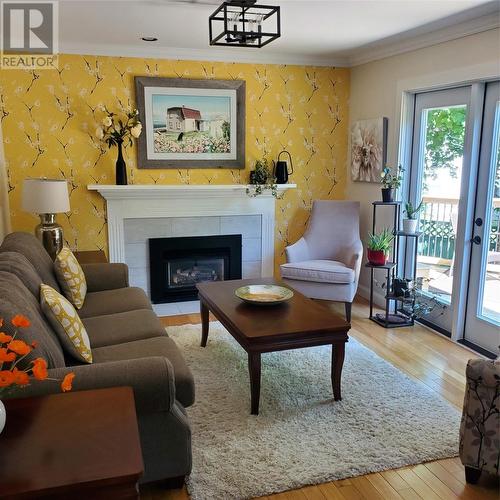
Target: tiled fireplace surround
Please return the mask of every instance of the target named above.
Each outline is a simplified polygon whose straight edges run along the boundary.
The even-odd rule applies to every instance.
[[[254,198],[247,196],[245,185],[137,186],[120,186],[90,185],[89,190],[98,190],[107,202],[109,252],[110,262],[126,262],[130,269],[130,285],[142,287],[150,297],[148,238],[242,234],[242,277],[255,278],[273,275],[274,261],[274,240],[275,200],[268,193]],[[154,304],[155,311],[161,315],[172,315],[199,312],[199,301]],[[296,185],[285,185],[279,188],[282,192]]]

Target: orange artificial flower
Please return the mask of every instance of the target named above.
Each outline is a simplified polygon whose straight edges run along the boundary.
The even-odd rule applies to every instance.
[[[0,327],[4,326],[3,325],[3,321],[4,322],[3,318],[0,318]]]
[[[30,322],[28,318],[20,314],[14,316],[11,320],[12,325],[19,328],[29,327],[31,323]]]
[[[66,392],[71,391],[72,387],[72,382],[75,376],[74,372],[69,372],[71,373],[66,374],[62,382],[61,383],[61,388],[62,392]]]
[[[34,349],[36,349],[38,346],[38,342],[36,341],[34,341],[31,343],[31,347]]]
[[[48,376],[47,366],[47,362],[42,358],[38,358],[33,361],[33,363],[32,372],[35,379],[40,380],[45,380]]]
[[[13,376],[13,380],[16,385],[24,386],[29,384],[29,377],[27,373],[23,371],[21,371],[16,368],[14,368],[12,372]]]
[[[5,362],[11,362],[15,360],[17,355],[13,352],[7,352],[7,348],[0,348],[0,363]]]
[[[25,343],[24,341],[20,340],[12,340],[7,346],[8,349],[20,355],[24,355],[28,354],[31,350],[30,346]]]
[[[4,370],[0,371],[0,387],[6,387],[14,383],[14,376],[12,372],[7,370]]]
[[[0,343],[7,343],[11,341],[12,340],[12,336],[8,335],[3,332],[0,332]],[[1,328],[1,323],[0,326]]]

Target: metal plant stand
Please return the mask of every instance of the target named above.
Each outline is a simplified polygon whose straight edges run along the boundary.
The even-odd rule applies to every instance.
[[[413,258],[413,263],[411,275],[407,277],[407,259],[405,258],[402,268],[402,277],[408,279],[415,280],[416,276],[418,243],[418,239],[421,233],[406,233],[400,230],[400,222],[401,206],[402,202],[398,201],[392,202],[384,202],[378,201],[372,203],[373,207],[372,233],[375,232],[376,224],[377,208],[381,206],[389,207],[393,207],[393,228],[392,232],[394,236],[392,252],[392,260],[384,265],[374,265],[370,263],[365,264],[365,267],[369,268],[371,273],[370,288],[370,319],[380,325],[386,328],[396,328],[414,325],[414,320],[413,313],[415,305],[415,293],[410,297],[396,296],[393,292],[393,283],[400,267],[400,240],[404,239],[405,251],[408,247],[409,239],[414,238],[413,249],[414,253]],[[374,270],[381,269],[386,270],[385,287],[386,291],[385,300],[385,309],[384,314],[374,314]]]

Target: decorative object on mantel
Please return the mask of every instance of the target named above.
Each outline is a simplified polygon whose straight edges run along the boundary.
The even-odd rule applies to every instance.
[[[379,183],[383,165],[386,163],[387,151],[387,138],[388,118],[376,118],[378,119],[362,120],[354,122],[351,133],[351,176],[353,181],[375,182]]]
[[[400,164],[394,172],[393,172],[390,167],[386,166],[384,168],[381,175],[381,181],[383,186],[382,191],[382,201],[388,203],[394,202],[394,193],[401,185],[403,178],[404,170]]]
[[[278,192],[277,185],[271,168],[267,159],[264,156],[262,159],[256,160],[254,170],[250,172],[250,185],[253,187],[247,187],[246,191],[249,196],[255,197],[260,195],[269,190],[271,195],[276,198],[280,198],[282,197]]]
[[[141,135],[142,129],[142,125],[139,119],[139,113],[136,109],[126,112],[126,119],[122,119],[104,107],[106,115],[102,121],[102,127],[97,128],[96,132],[96,136],[107,143],[108,147],[117,146],[118,150],[118,154],[116,164],[116,185],[127,185],[127,169],[122,150],[123,143],[127,140],[132,146],[132,138],[137,138]]]
[[[138,168],[245,168],[245,82],[241,80],[208,80],[181,78],[135,77],[136,97],[140,119],[145,125],[145,135],[138,140]]]
[[[403,232],[410,234],[414,234],[416,232],[418,220],[416,216],[423,208],[423,201],[421,200],[419,204],[415,206],[410,202],[406,203],[404,211],[407,217],[403,219]]]
[[[62,227],[56,221],[56,214],[70,212],[70,206],[67,182],[66,180],[40,178],[38,179],[25,179],[23,184],[22,203],[22,207],[24,211],[38,214],[41,222],[36,227],[34,232],[37,237],[42,243],[53,260],[62,248],[64,243]]]
[[[367,248],[367,258],[370,263],[375,266],[384,266],[387,262],[389,253],[394,237],[392,233],[385,227],[380,233],[370,233]]]
[[[0,328],[5,327],[14,328],[11,335],[0,331],[0,433],[3,431],[6,421],[6,414],[5,407],[1,400],[1,397],[8,396],[17,389],[17,395],[22,388],[34,380],[40,381],[45,380],[55,380],[48,378],[47,363],[45,359],[41,358],[34,359],[22,369],[18,364],[36,348],[35,344],[29,345],[22,340],[17,338],[19,329],[31,327],[29,319],[19,314],[12,317],[8,325],[4,323],[4,319],[0,317]],[[72,387],[73,373],[67,373],[61,383],[61,390],[64,392],[70,391]]]
[[[210,45],[260,48],[281,37],[280,6],[256,5],[256,0],[225,0],[212,14],[209,18],[209,37]]]
[[[274,176],[277,184],[287,184],[289,176],[293,174],[293,164],[291,155],[288,151],[284,150],[279,153],[278,158],[276,162],[273,161],[274,171]],[[285,154],[289,156],[291,170],[288,172],[288,165],[286,161],[279,160],[282,154]]]

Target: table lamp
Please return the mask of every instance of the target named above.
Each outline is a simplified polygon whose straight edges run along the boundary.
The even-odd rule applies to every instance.
[[[63,247],[63,233],[62,228],[56,221],[56,213],[68,212],[70,209],[67,181],[63,180],[41,178],[39,179],[25,179],[23,184],[22,203],[23,210],[40,215],[41,223],[35,227],[35,234],[42,243],[53,260],[57,254]]]

